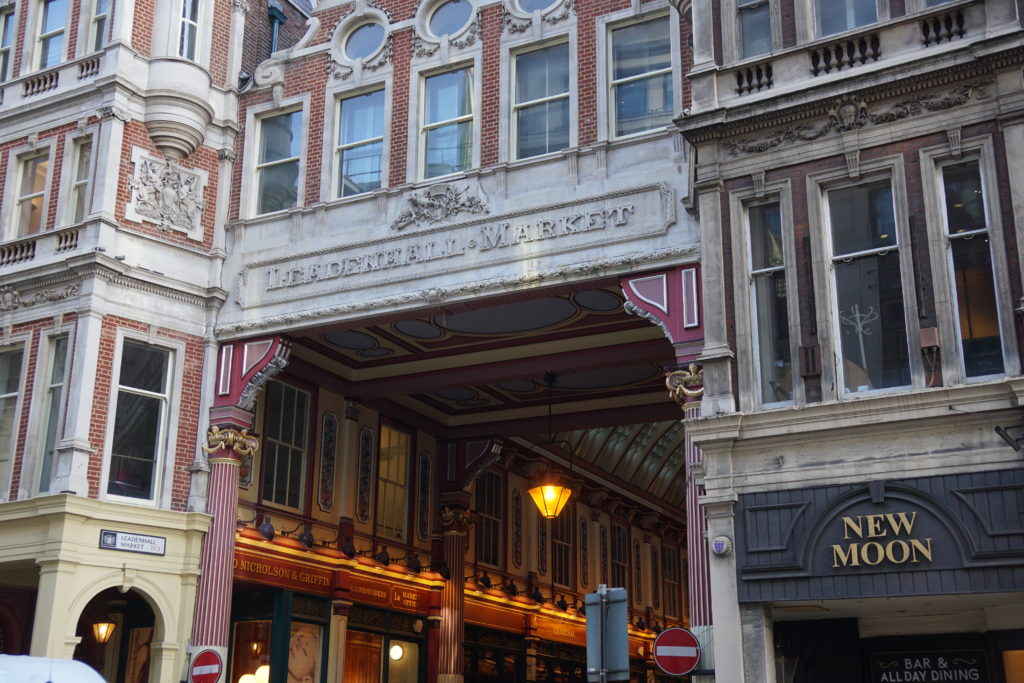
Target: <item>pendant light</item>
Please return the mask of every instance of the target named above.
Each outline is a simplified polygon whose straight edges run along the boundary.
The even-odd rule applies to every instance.
[[[548,470],[539,476],[536,485],[528,491],[541,513],[545,519],[555,519],[570,499],[572,492],[567,482],[563,481],[555,472]],[[557,374],[548,370],[544,375],[544,382],[547,387],[548,397],[548,433],[546,443],[563,447],[569,451],[569,474],[572,475],[572,466],[573,450],[571,444],[563,440],[555,441],[552,425],[552,389],[557,379]]]

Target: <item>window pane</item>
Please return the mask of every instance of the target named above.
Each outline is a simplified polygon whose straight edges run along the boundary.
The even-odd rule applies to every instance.
[[[145,499],[151,498],[155,463],[157,459],[163,399],[120,391],[117,398],[110,474],[108,493]]]
[[[191,22],[198,22],[199,4],[199,0],[183,0],[182,7],[182,17]]]
[[[268,384],[266,391],[266,410],[264,416],[264,443],[262,469],[263,482],[262,495],[264,500],[294,508],[301,508],[305,481],[307,456],[306,449],[309,396],[306,392],[281,382],[273,381]]]
[[[960,334],[966,377],[972,377],[1003,373],[1004,369],[999,322],[991,261],[989,238],[987,234],[980,234],[953,240],[951,245]]]
[[[376,534],[403,542],[405,535],[408,457],[410,442],[408,434],[382,425],[380,439],[376,520]]]
[[[670,72],[661,75],[617,85],[615,89],[615,99],[616,135],[626,135],[667,125],[672,119],[672,77]]]
[[[852,392],[910,385],[910,373],[899,259],[896,250],[887,253],[863,256],[847,262],[837,261],[834,265],[837,291],[838,313],[846,390]]]
[[[383,43],[385,32],[384,27],[377,23],[369,23],[359,27],[350,34],[345,45],[346,56],[353,60],[367,57],[373,54]]]
[[[465,170],[470,167],[472,152],[472,125],[470,121],[435,128],[427,131],[426,138],[426,153],[425,176],[429,178]]]
[[[344,145],[380,137],[383,135],[384,100],[384,90],[373,92],[343,100],[341,104],[341,122],[339,128],[339,144]]]
[[[976,161],[942,168],[948,232],[953,234],[983,229],[987,227],[979,168]]]
[[[891,185],[888,180],[849,188],[831,191],[828,196],[834,251],[836,256],[896,245],[896,232]]]
[[[298,195],[298,180],[299,166],[298,161],[274,164],[262,169],[259,175],[258,194],[259,200],[257,210],[259,214],[282,210],[296,206]]]
[[[89,168],[91,161],[92,149],[92,145],[91,141],[87,141],[78,145],[78,152],[75,177],[76,180],[81,181],[88,178]]]
[[[348,196],[375,190],[381,188],[381,163],[383,143],[375,142],[343,150],[340,154],[339,159],[340,168],[339,195]]]
[[[568,97],[554,101],[541,103],[517,110],[517,158],[525,158],[557,151],[569,147],[569,102]]]
[[[167,373],[168,353],[164,350],[126,341],[123,347],[119,381],[120,385],[157,393],[163,393]]]
[[[531,13],[537,10],[543,10],[554,4],[553,0],[518,0],[518,3],[521,10],[527,13]]]
[[[45,188],[46,179],[48,171],[48,155],[42,155],[25,160],[23,165],[22,186],[20,194],[23,196],[43,192]]]
[[[740,40],[740,52],[743,59],[771,52],[771,29],[770,6],[766,0],[761,5],[740,11],[738,16]]]
[[[612,32],[613,50],[613,78],[617,80],[671,67],[669,26],[667,17],[617,29]]]
[[[48,394],[47,398],[45,423],[46,427],[40,470],[39,493],[48,493],[51,479],[59,426],[59,420],[63,391],[63,381],[66,362],[67,346],[68,337],[60,337],[53,341]]]
[[[845,31],[876,22],[877,18],[876,0],[816,0],[816,9],[820,35],[828,35]]]
[[[23,350],[19,348],[0,353],[0,389],[3,393],[0,397],[0,458],[9,459],[13,454],[15,429],[16,429],[16,408],[21,376],[21,367],[23,355]]]
[[[0,353],[0,392],[5,395],[13,394],[17,392],[20,384],[20,378],[23,349],[19,349],[11,350]]]
[[[463,69],[437,75],[426,79],[426,124],[436,123],[470,115],[472,111],[472,83],[471,70]]]
[[[261,120],[261,134],[259,163],[263,164],[275,161],[297,157],[300,153],[301,129],[301,112],[291,112],[286,114],[268,117]]]
[[[444,35],[455,33],[466,25],[472,12],[472,7],[469,0],[449,0],[437,8],[429,20],[429,27],[434,36],[440,37]]]
[[[67,0],[44,0],[43,7],[43,15],[41,27],[41,33],[45,34],[64,29],[67,18]]]
[[[569,66],[568,44],[564,43],[541,50],[521,54],[516,57],[516,103],[522,103],[569,92]]]
[[[754,276],[754,306],[756,318],[756,335],[758,350],[761,400],[766,403],[792,400],[792,380],[786,292],[785,271],[781,270]]]
[[[780,211],[779,204],[775,204],[752,206],[748,212],[750,227],[751,253],[752,268],[756,270],[784,266]]]

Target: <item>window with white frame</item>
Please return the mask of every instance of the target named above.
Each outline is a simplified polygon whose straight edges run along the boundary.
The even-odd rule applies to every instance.
[[[737,39],[739,58],[744,59],[753,57],[771,52],[772,48],[771,17],[769,0],[737,0]]]
[[[154,500],[159,484],[160,465],[164,455],[168,423],[170,392],[171,352],[166,349],[127,339],[123,342],[117,388],[114,424],[107,490],[108,494],[146,500]]]
[[[96,52],[102,50],[106,40],[109,12],[109,6],[110,0],[95,0],[90,28],[89,51]]]
[[[40,0],[36,52],[36,68],[43,69],[59,64],[64,59],[66,26],[68,15],[68,0]]]
[[[92,137],[80,139],[74,146],[73,173],[70,190],[71,222],[76,223],[82,221],[88,213],[88,198],[91,174],[91,165],[93,148]]]
[[[257,182],[256,213],[261,214],[287,209],[297,205],[299,185],[300,148],[302,135],[302,110],[264,117],[259,120],[259,142],[256,168]]]
[[[308,427],[310,404],[310,397],[307,392],[280,381],[270,381],[266,387],[262,468],[262,501],[300,510],[304,501],[308,454]]]
[[[0,82],[3,82],[12,76],[12,48],[15,29],[14,14],[13,10],[0,11]]]
[[[39,459],[40,465],[38,493],[48,493],[53,473],[53,467],[56,456],[56,445],[60,435],[59,430],[63,399],[68,345],[68,335],[62,335],[49,339],[48,369],[45,389],[42,422],[44,430],[41,455]]]
[[[409,454],[411,442],[410,435],[393,427],[382,425],[380,432],[380,446],[377,485],[375,532],[378,536],[404,542],[406,534]]]
[[[752,330],[757,361],[756,371],[760,403],[771,403],[791,401],[793,393],[793,385],[787,300],[787,289],[781,215],[779,202],[748,206],[747,216],[750,253],[750,286]]]
[[[572,562],[572,537],[574,525],[573,521],[575,517],[569,504],[559,516],[551,520],[552,556],[552,579],[555,584],[568,587],[573,587]]]
[[[19,346],[0,350],[0,481],[6,482],[14,454],[18,422],[17,415],[18,400],[20,391],[23,354],[23,348]]]
[[[515,91],[513,124],[515,128],[515,158],[525,158],[555,152],[568,147],[570,134],[570,93],[569,50],[567,42],[516,55],[514,64],[515,72]]]
[[[499,474],[486,470],[478,477],[476,485],[476,504],[477,516],[476,520],[477,560],[482,563],[498,567],[501,561],[503,505],[503,479]]]
[[[473,68],[466,67],[426,77],[423,83],[424,97],[421,136],[423,152],[423,178],[430,178],[463,171],[471,167],[473,156]]]
[[[44,220],[48,194],[49,163],[50,159],[48,150],[41,153],[30,154],[19,158],[19,176],[17,180],[17,195],[15,199],[15,217],[13,223],[17,228],[17,236],[26,236],[38,233],[45,227]]]
[[[679,552],[677,548],[665,546],[662,552],[664,592],[664,612],[667,617],[679,617],[681,609],[680,574]]]
[[[628,553],[628,532],[627,527],[612,523],[611,528],[611,572],[612,586],[617,587],[629,588],[627,581]]]
[[[612,129],[614,136],[624,136],[661,127],[671,123],[673,112],[673,84],[669,17],[662,17],[615,28],[611,32],[611,101]]]
[[[877,5],[877,0],[815,0],[815,10],[818,35],[825,36],[843,32],[877,22],[878,18]]]
[[[181,0],[181,7],[178,56],[194,61],[197,61],[199,33],[200,0]]]
[[[384,89],[341,99],[339,106],[338,136],[336,149],[338,185],[336,192],[339,197],[355,195],[381,188],[382,174],[384,120]]]
[[[859,392],[910,385],[911,381],[905,313],[892,183],[887,179],[827,191],[827,199],[831,241],[836,313],[835,323],[839,341],[841,361],[840,371],[846,392]]]
[[[947,255],[963,374],[967,379],[1005,373],[997,294],[994,277],[990,235],[982,175],[978,159],[947,164],[941,167],[941,184]]]

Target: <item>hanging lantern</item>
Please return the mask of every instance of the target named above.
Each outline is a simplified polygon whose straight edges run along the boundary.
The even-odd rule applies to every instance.
[[[97,643],[106,643],[110,638],[115,628],[115,623],[111,622],[97,622],[92,625],[94,636]]]
[[[558,477],[549,473],[546,477],[535,486],[529,489],[530,495],[545,519],[555,519],[570,499],[572,492],[570,488],[562,484]]]

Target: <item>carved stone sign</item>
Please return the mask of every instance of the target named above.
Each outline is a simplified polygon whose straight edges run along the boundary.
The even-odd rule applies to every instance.
[[[172,161],[151,156],[139,148],[134,148],[132,156],[134,175],[129,178],[130,196],[125,215],[128,220],[153,223],[161,230],[174,230],[185,232],[192,240],[202,240],[201,216],[205,206],[204,191],[207,181],[207,172],[182,168]]]
[[[561,253],[664,234],[675,221],[674,194],[668,184],[660,183],[574,202],[543,207],[533,210],[479,218],[472,221],[414,231],[406,234],[299,255],[291,259],[276,259],[247,265],[239,277],[239,303],[245,308],[281,302],[301,300],[314,296],[421,278],[442,273],[473,269],[530,258],[535,260]]]

